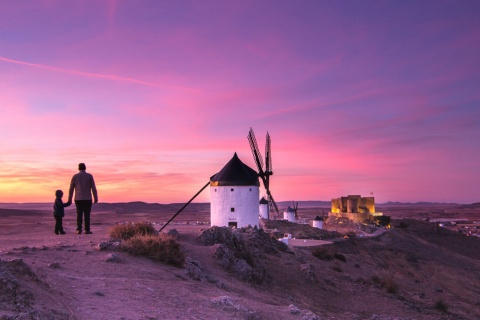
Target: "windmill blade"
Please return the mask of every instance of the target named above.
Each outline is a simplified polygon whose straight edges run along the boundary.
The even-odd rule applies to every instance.
[[[273,174],[272,170],[272,166],[271,147],[271,141],[269,133],[267,132],[266,138],[265,151],[265,157],[266,167],[265,172],[270,175]]]
[[[264,171],[263,169],[264,165],[262,157],[259,150],[258,146],[253,129],[251,127],[249,133],[247,137],[249,141],[253,155],[255,163],[256,163],[259,173],[260,176],[265,176]]]
[[[270,203],[274,208],[277,214],[279,214],[279,210],[277,205],[271,194],[269,189],[267,189],[267,194],[269,199],[268,199]]]
[[[297,213],[298,207],[298,202],[293,201],[293,209],[295,213]]]
[[[269,187],[269,176],[273,174],[272,169],[271,147],[271,142],[270,137],[268,131],[266,136],[265,153],[265,161],[266,165],[265,174],[265,188],[268,189]]]

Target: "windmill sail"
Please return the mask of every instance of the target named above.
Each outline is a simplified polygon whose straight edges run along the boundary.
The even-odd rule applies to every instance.
[[[269,184],[269,177],[273,174],[272,169],[271,146],[271,142],[270,137],[268,131],[267,133],[265,149],[266,158],[265,159],[266,166],[264,171],[264,165],[262,156],[259,150],[258,146],[253,129],[251,127],[249,133],[247,137],[249,141],[255,162],[257,166],[258,170],[258,176],[261,178],[267,194],[270,206],[274,209],[277,214],[279,214],[278,207],[271,194]]]

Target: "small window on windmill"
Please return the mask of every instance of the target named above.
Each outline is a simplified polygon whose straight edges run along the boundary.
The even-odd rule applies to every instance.
[[[249,188],[250,193],[252,190],[252,188]]]
[[[231,210],[231,212],[235,212],[235,208],[232,207]]]
[[[232,193],[234,190],[232,187],[231,189]]]
[[[214,191],[217,192],[217,189],[215,187]]]

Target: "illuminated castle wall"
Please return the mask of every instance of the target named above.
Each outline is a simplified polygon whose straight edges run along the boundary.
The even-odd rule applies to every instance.
[[[336,199],[332,199],[331,212],[336,213],[375,213],[375,206],[374,197],[362,197],[359,195],[349,195],[346,197],[341,197]]]
[[[352,220],[362,222],[371,219],[376,216],[380,216],[384,214],[375,211],[375,204],[374,197],[362,197],[359,195],[347,195],[349,196],[332,199],[331,206],[331,212],[328,214],[334,216],[346,217]]]

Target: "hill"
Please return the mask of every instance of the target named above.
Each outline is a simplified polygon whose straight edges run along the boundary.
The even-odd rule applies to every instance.
[[[131,255],[121,251],[97,250],[98,243],[109,241],[108,229],[120,221],[152,221],[156,225],[165,220],[159,212],[134,214],[102,211],[97,206],[92,217],[93,235],[74,235],[75,216],[67,213],[64,224],[68,233],[63,236],[54,236],[51,213],[35,212],[29,215],[12,211],[0,226],[0,283],[0,318],[7,319],[280,319],[478,319],[480,315],[480,252],[480,239],[461,235],[442,229],[438,234],[430,223],[412,220],[395,221],[397,227],[376,238],[351,239],[320,247],[293,247],[283,251],[268,249],[266,241],[247,240],[253,232],[237,231],[234,242],[238,248],[248,248],[242,253],[249,263],[237,265],[264,270],[254,281],[238,278],[238,269],[225,269],[225,255],[220,258],[219,252],[226,252],[222,241],[206,246],[198,237],[207,227],[175,221],[166,231],[176,228],[180,235],[178,239],[187,257],[184,267],[178,268]],[[182,219],[194,221],[196,216],[189,214]],[[229,257],[239,263],[241,255]],[[170,208],[159,207],[165,215]]]

